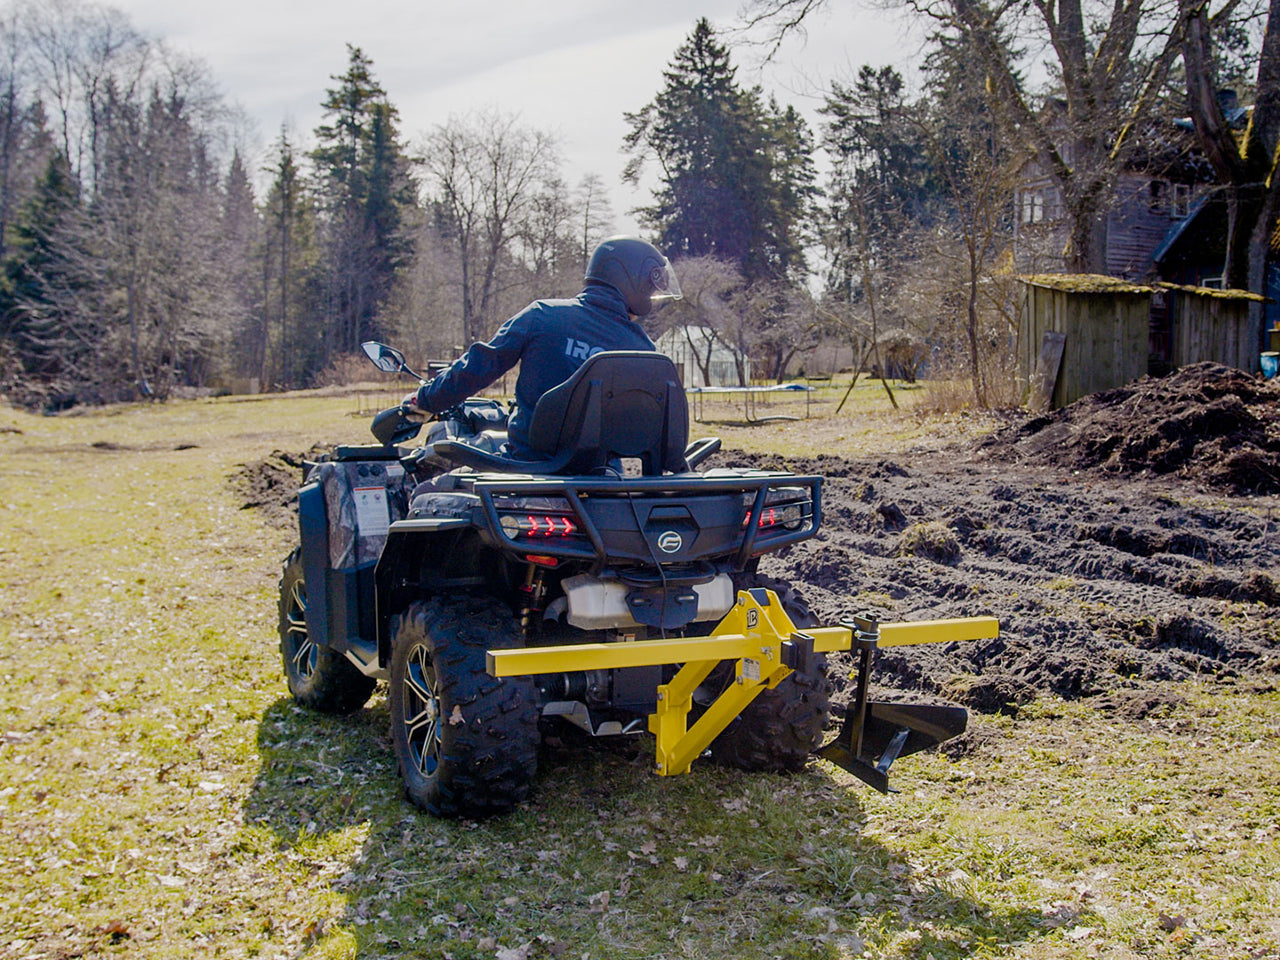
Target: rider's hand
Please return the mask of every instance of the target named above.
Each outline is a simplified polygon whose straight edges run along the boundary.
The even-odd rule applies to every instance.
[[[405,418],[413,421],[424,422],[429,418],[430,413],[417,405],[417,391],[409,394],[402,400],[401,407]]]

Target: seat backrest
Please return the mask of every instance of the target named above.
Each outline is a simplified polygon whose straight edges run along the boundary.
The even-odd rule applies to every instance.
[[[536,406],[529,428],[530,444],[535,450],[557,462],[556,474],[589,474],[603,472],[614,458],[639,458],[644,476],[687,470],[684,454],[688,436],[687,403],[674,362],[660,353],[645,351],[610,351],[597,354],[586,360],[571,378],[544,394]]]

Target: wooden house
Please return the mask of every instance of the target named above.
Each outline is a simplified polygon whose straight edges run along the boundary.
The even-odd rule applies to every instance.
[[[1156,279],[1156,254],[1196,215],[1196,211],[1216,188],[1212,168],[1202,155],[1189,120],[1154,120],[1139,136],[1131,157],[1117,176],[1105,208],[1104,250],[1106,275],[1140,283]],[[1063,273],[1068,233],[1059,186],[1046,167],[1032,159],[1022,166],[1015,191],[1014,259],[1019,271],[1028,274]],[[1236,106],[1232,91],[1221,91],[1228,122],[1246,124],[1249,109]],[[1069,167],[1077,164],[1065,117],[1057,125],[1062,134],[1059,150]],[[1050,102],[1045,111],[1065,109]]]

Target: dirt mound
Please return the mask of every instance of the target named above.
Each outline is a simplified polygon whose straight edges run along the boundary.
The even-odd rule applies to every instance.
[[[279,528],[294,527],[297,523],[297,492],[301,483],[303,461],[314,461],[333,448],[317,444],[303,454],[277,450],[265,458],[243,464],[228,477],[232,488],[242,500],[241,509],[259,509],[266,523]]]
[[[977,447],[982,455],[999,460],[1012,460],[1112,474],[1174,475],[1235,494],[1280,492],[1280,388],[1239,370],[1212,363],[1198,363],[1165,378],[1146,377],[1126,387],[1088,396],[1061,410],[997,432]]]

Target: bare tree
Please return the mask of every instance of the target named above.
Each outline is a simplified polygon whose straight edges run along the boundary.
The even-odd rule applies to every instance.
[[[531,281],[545,296],[549,289],[568,293],[559,289],[564,280],[559,275],[568,262],[576,261],[576,245],[575,240],[576,212],[567,187],[558,176],[549,176],[529,201],[524,215],[515,229],[521,258],[531,272]]]
[[[459,266],[457,246],[451,239],[442,235],[439,225],[432,218],[424,217],[415,226],[415,256],[411,265],[400,274],[388,313],[388,318],[399,343],[403,343],[406,351],[424,365],[429,360],[450,359],[463,349],[462,315],[458,277]]]
[[[480,318],[491,318],[500,286],[499,274],[519,234],[520,226],[536,196],[557,171],[557,152],[554,138],[545,132],[521,126],[515,116],[487,110],[439,125],[424,138],[420,159],[426,173],[427,186],[445,231],[456,246],[459,261],[464,341],[477,339]]]
[[[577,221],[580,228],[581,258],[581,271],[585,275],[590,255],[599,241],[613,233],[613,214],[603,179],[597,173],[588,173],[581,178],[576,189]]]
[[[104,132],[111,121],[108,114],[111,100],[134,98],[144,87],[154,47],[135,30],[121,11],[82,0],[49,0],[22,6],[22,26],[43,100],[52,108],[62,150],[76,173],[91,191],[96,191],[101,168]]]
[[[753,357],[764,361],[767,375],[777,383],[782,382],[795,355],[817,346],[822,336],[822,325],[818,313],[818,304],[807,288],[798,285],[754,284],[744,314],[750,323],[749,340]]]
[[[716,347],[721,346],[738,352],[735,313],[746,284],[736,264],[730,261],[707,256],[681,259],[675,265],[684,298],[671,303],[655,316],[663,329],[677,330],[706,385],[714,384],[713,360]],[[734,360],[739,383],[745,384],[744,356],[740,355]]]

